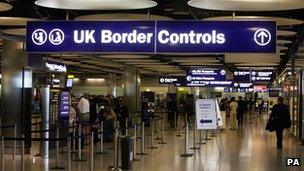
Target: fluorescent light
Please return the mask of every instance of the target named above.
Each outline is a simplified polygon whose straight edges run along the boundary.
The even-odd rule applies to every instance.
[[[79,81],[81,79],[77,78],[73,78],[74,81]]]
[[[94,82],[102,82],[106,80],[103,78],[87,78],[87,81]]]

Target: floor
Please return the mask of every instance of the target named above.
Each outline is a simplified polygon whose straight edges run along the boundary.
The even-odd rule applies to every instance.
[[[289,167],[285,166],[285,161],[286,157],[300,157],[304,160],[304,146],[301,145],[285,133],[284,138],[284,146],[283,150],[276,150],[275,134],[264,131],[265,124],[265,120],[259,118],[253,123],[246,122],[245,126],[236,130],[226,130],[222,132],[216,137],[211,138],[205,145],[200,145],[201,149],[194,151],[189,148],[189,152],[195,155],[187,158],[180,157],[184,150],[184,134],[180,137],[175,136],[179,131],[172,129],[167,129],[165,133],[165,140],[168,144],[160,145],[156,143],[158,149],[151,150],[146,148],[145,152],[149,154],[145,156],[137,156],[141,161],[135,161],[132,170],[137,171],[193,171],[265,171],[296,170],[303,170],[303,167]],[[43,160],[32,155],[27,155],[24,170],[40,171],[45,170],[50,170],[54,165],[54,154],[52,151],[50,160]],[[105,155],[94,155],[93,171],[109,170],[109,166],[113,165],[113,150],[109,149],[113,144],[105,144],[105,150],[109,153]],[[85,162],[72,162],[72,171],[87,171],[91,170],[90,165],[90,156],[89,147],[86,147],[84,154]],[[20,155],[14,162],[11,155],[5,155],[5,170],[20,170]],[[59,166],[67,166],[67,158],[66,154],[61,154],[59,160]],[[193,129],[190,128],[189,139],[189,147],[193,147]],[[150,146],[150,136],[146,135],[146,147]],[[140,144],[138,140],[137,152],[140,150]],[[217,143],[222,151],[221,156]],[[98,151],[98,144],[94,149]]]

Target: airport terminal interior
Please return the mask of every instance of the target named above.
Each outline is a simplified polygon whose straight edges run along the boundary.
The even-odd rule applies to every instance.
[[[0,171],[47,171],[52,170],[85,171],[120,170],[143,171],[264,171],[303,170],[304,152],[304,0],[0,0],[0,57],[1,61],[0,84]]]

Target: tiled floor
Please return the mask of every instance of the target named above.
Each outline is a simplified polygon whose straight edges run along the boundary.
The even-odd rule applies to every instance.
[[[185,158],[179,156],[183,153],[184,141],[184,137],[177,137],[174,129],[168,129],[165,134],[165,139],[168,144],[158,145],[158,149],[152,150],[146,149],[148,155],[143,157],[137,156],[142,160],[134,162],[133,170],[136,171],[218,171],[265,171],[296,170],[304,170],[303,167],[285,167],[285,157],[301,157],[304,161],[304,147],[300,145],[286,134],[284,138],[284,150],[277,150],[274,133],[269,133],[264,131],[264,121],[260,119],[255,125],[249,124],[236,131],[227,130],[220,134],[218,139],[222,141],[223,152],[220,156],[215,137],[205,145],[201,145],[201,149],[196,151],[188,150],[195,155],[193,157]],[[25,170],[31,170],[36,171],[49,170],[54,164],[54,155],[53,152],[49,161],[31,156],[26,156]],[[113,150],[109,150],[110,144],[106,144],[105,149],[110,153],[102,156],[98,155],[94,155],[94,171],[105,170],[112,164],[113,154]],[[72,162],[72,171],[90,171],[89,150],[86,146],[85,153],[86,162]],[[9,155],[5,155],[5,170],[20,170],[20,157],[14,162]],[[67,159],[66,154],[60,155],[60,166],[67,166]],[[192,147],[193,133],[191,132],[189,136],[189,147]],[[146,146],[149,146],[149,137],[147,136]],[[140,143],[138,142],[138,152]],[[99,146],[96,146],[96,151]]]

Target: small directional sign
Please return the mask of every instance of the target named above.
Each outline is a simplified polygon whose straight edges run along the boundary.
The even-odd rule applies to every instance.
[[[261,46],[265,46],[268,45],[272,38],[270,32],[266,29],[258,29],[255,33],[254,35],[254,39],[257,44]]]

